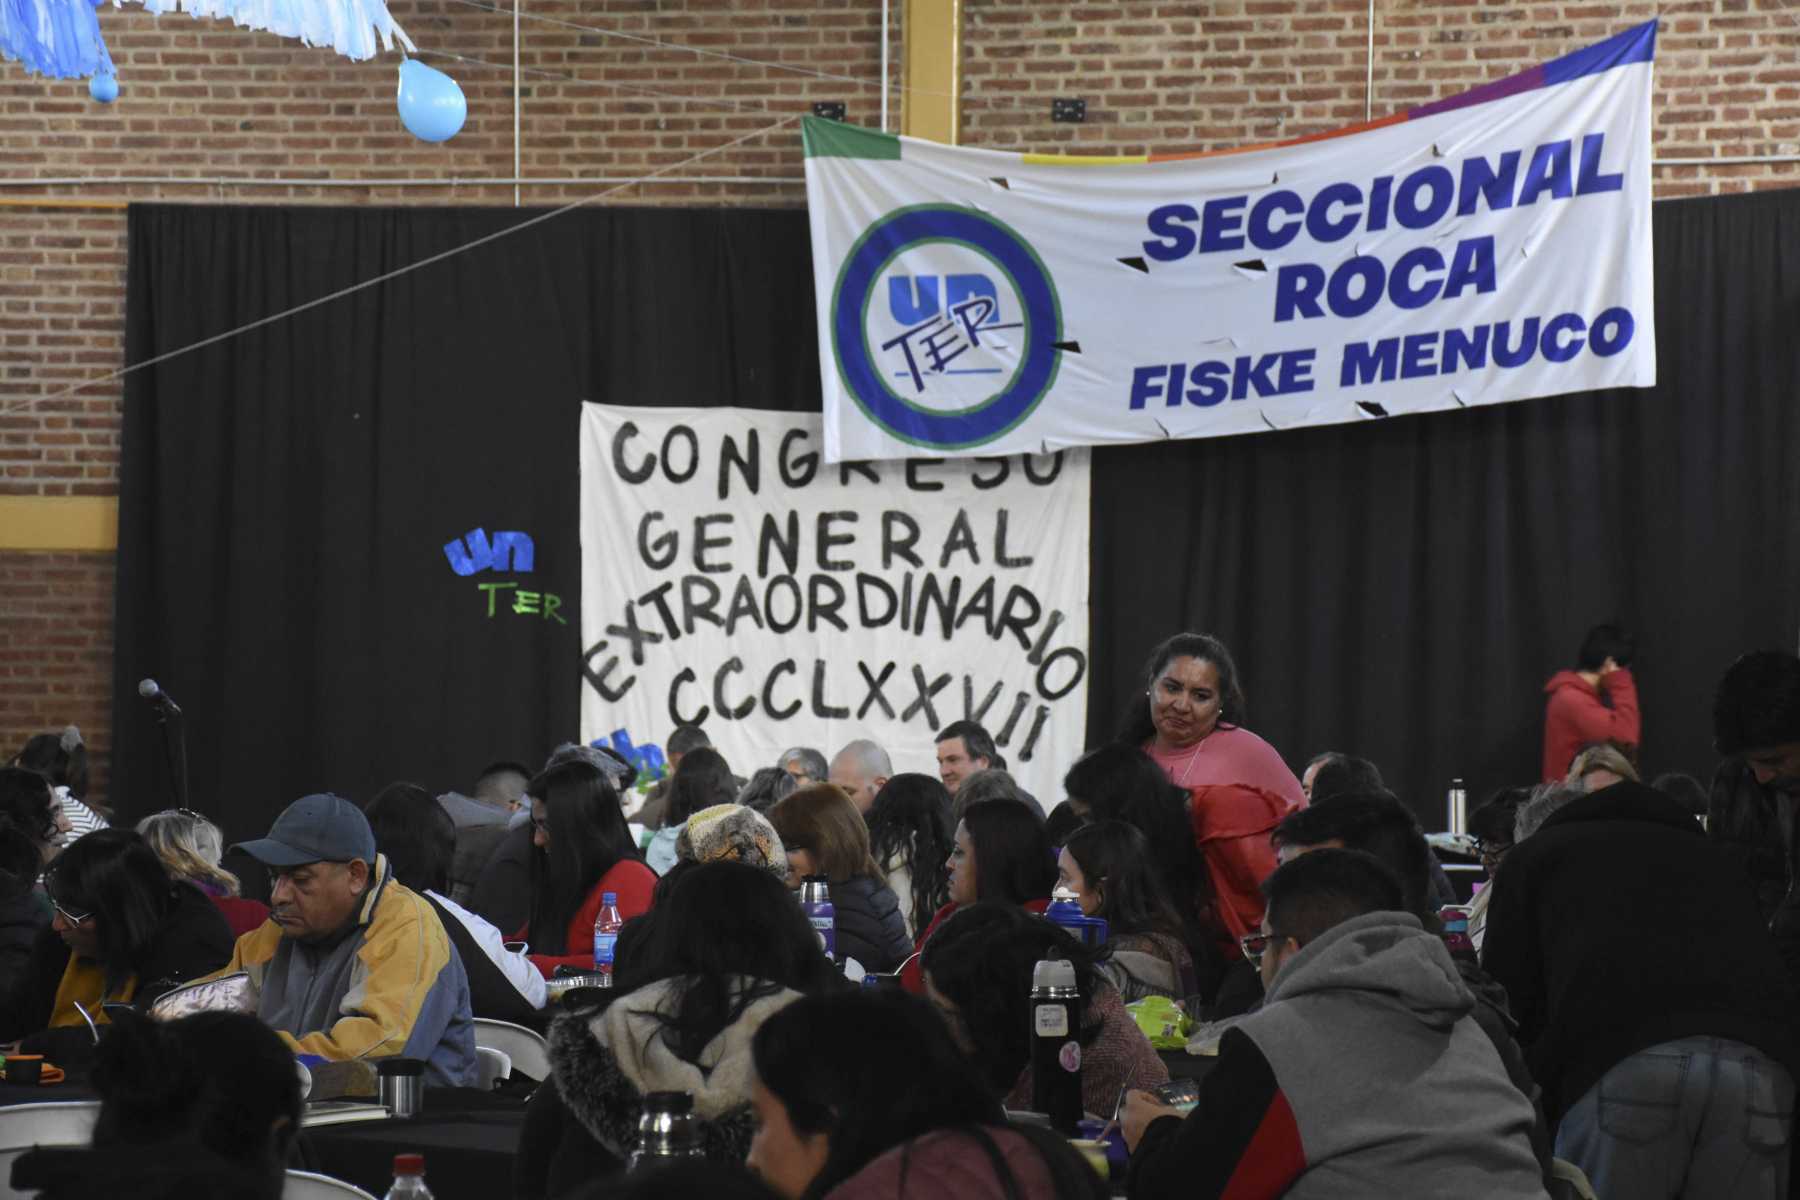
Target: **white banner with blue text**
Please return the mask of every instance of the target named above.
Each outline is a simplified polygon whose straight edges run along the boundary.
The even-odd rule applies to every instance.
[[[825,415],[827,461],[1049,452],[1073,446],[1238,434],[1359,421],[1604,388],[1652,386],[1656,377],[1652,300],[1650,102],[1655,22],[1519,74],[1367,125],[1290,143],[1192,155],[1089,158],[952,147],[807,117],[804,136]]]

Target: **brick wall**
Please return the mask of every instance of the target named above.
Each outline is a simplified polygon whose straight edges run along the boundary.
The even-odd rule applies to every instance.
[[[1508,75],[1653,18],[1662,10],[1655,78],[1653,144],[1658,158],[1722,158],[1800,154],[1800,11],[1770,0],[1702,0],[1681,4],[1522,3],[1512,0],[1376,0],[1372,90],[1369,84],[1369,4],[1355,0],[1255,0],[1210,4],[1152,2],[1058,3],[1047,0],[966,0],[964,139],[969,144],[1035,151],[1130,154],[1213,148],[1302,136],[1362,121],[1370,110],[1377,118]],[[1800,184],[1800,163],[1658,167],[1656,193],[1663,198]],[[1087,121],[1079,126],[1049,123],[1050,100],[1057,95],[1087,99]]]
[[[108,108],[89,101],[83,82],[46,81],[0,63],[0,178],[471,180],[513,175],[511,0],[389,0],[426,60],[456,76],[471,104],[468,126],[449,144],[428,147],[404,132],[393,109],[394,57],[362,64],[217,22],[103,8],[101,20],[120,72],[122,97]],[[964,142],[1004,148],[1121,154],[1228,145],[1290,137],[1362,120],[1367,102],[1368,5],[1347,0],[1238,0],[1234,3],[963,0]],[[874,125],[879,105],[880,0],[525,0],[520,56],[525,75],[518,157],[525,177],[624,180],[670,167],[830,99],[847,102],[852,120]],[[122,363],[125,212],[120,208],[16,207],[18,201],[400,204],[509,204],[511,185],[232,187],[123,182],[0,188],[0,493],[109,494],[117,489],[119,385],[111,382],[50,402],[42,398]],[[1655,137],[1659,156],[1707,158],[1800,153],[1800,18],[1776,0],[1693,0],[1666,14],[1659,49]],[[110,728],[111,556],[0,553],[0,747],[75,720],[89,737],[103,779]],[[1655,15],[1655,5],[1448,0],[1377,0],[1372,98],[1376,116],[1516,71]],[[721,151],[672,174],[732,179],[623,188],[607,203],[802,204],[797,130],[789,127]],[[1660,196],[1794,184],[1796,163],[1659,167]],[[525,188],[525,204],[557,204],[614,186],[593,182]],[[1054,95],[1087,99],[1086,125],[1053,125],[1047,114]],[[676,42],[705,53],[661,49],[645,39]]]
[[[93,795],[105,796],[109,764],[114,562],[111,554],[49,554],[0,552],[0,746],[8,758],[33,734],[76,724],[89,744]]]

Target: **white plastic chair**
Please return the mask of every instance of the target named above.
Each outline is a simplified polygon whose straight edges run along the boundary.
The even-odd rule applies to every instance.
[[[508,1057],[511,1068],[540,1081],[547,1081],[551,1075],[547,1043],[544,1038],[531,1029],[509,1022],[485,1018],[475,1018],[473,1022],[475,1042],[478,1048],[487,1048],[499,1051]]]
[[[511,1073],[511,1060],[505,1052],[491,1047],[478,1045],[476,1049],[477,1057],[477,1074],[475,1086],[485,1091],[491,1091],[496,1082],[506,1079]]]
[[[292,1169],[285,1171],[284,1200],[377,1200],[372,1194],[352,1184],[322,1174]]]
[[[0,1108],[0,1197],[30,1196],[29,1192],[14,1192],[9,1185],[13,1160],[35,1146],[84,1146],[88,1144],[100,1109],[99,1101],[30,1103]]]

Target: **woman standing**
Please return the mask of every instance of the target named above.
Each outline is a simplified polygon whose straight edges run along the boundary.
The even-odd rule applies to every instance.
[[[1259,931],[1264,906],[1259,885],[1278,865],[1268,835],[1282,819],[1306,804],[1300,783],[1273,747],[1241,725],[1246,705],[1237,670],[1227,647],[1211,635],[1182,633],[1157,646],[1146,666],[1144,696],[1133,703],[1119,741],[1142,747],[1176,786],[1188,792],[1194,837],[1205,859],[1217,901],[1217,917],[1232,940]]]

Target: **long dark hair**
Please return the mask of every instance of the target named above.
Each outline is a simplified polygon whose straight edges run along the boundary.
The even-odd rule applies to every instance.
[[[937,1129],[1004,1122],[1003,1109],[969,1060],[956,1046],[941,1019],[924,1000],[899,992],[849,993],[798,1001],[765,1021],[752,1043],[756,1074],[765,1088],[781,1102],[797,1132],[830,1134],[826,1164],[804,1194],[806,1200],[823,1195],[891,1148]]]
[[[1143,746],[1155,737],[1156,731],[1152,718],[1148,692],[1170,663],[1177,658],[1190,657],[1212,663],[1218,673],[1221,704],[1220,725],[1241,725],[1245,719],[1247,704],[1235,663],[1229,650],[1221,640],[1210,635],[1194,633],[1181,633],[1167,639],[1153,650],[1142,672],[1144,689],[1132,698],[1120,727],[1116,740],[1132,746]]]
[[[0,821],[5,821],[37,844],[52,843],[56,836],[56,821],[49,808],[53,798],[52,785],[44,775],[25,768],[9,766],[0,768]]]
[[[1090,887],[1098,887],[1101,897],[1096,915],[1105,918],[1114,934],[1162,933],[1185,942],[1190,929],[1170,899],[1155,866],[1149,841],[1139,829],[1122,821],[1103,821],[1080,828],[1064,845]]]
[[[971,805],[962,816],[975,855],[977,898],[1019,905],[1051,895],[1057,876],[1054,854],[1040,816],[1022,801],[988,800]]]
[[[37,843],[18,829],[8,820],[0,817],[0,903],[13,901],[30,894],[42,870],[43,862]]]
[[[675,1012],[660,1015],[666,1041],[679,1057],[695,1063],[707,1045],[754,1001],[785,988],[812,995],[845,985],[789,890],[770,872],[734,861],[687,865],[666,892],[660,890],[653,910],[629,924],[628,952],[617,961],[618,991],[621,995],[663,980],[684,980]],[[753,980],[748,987],[737,986],[740,979]]]
[[[173,881],[160,860],[135,831],[111,828],[96,831],[77,840],[53,863],[46,880],[50,897],[64,909],[95,916],[94,930],[107,994],[112,995],[144,966],[176,902],[175,888],[186,886]]]
[[[531,860],[533,892],[528,938],[540,953],[567,953],[568,924],[599,880],[621,860],[641,858],[621,810],[618,794],[604,773],[590,763],[576,758],[548,768],[530,781],[526,794],[543,802],[547,816],[548,851],[534,849]]]
[[[1088,807],[1090,821],[1122,821],[1137,828],[1144,836],[1164,888],[1181,912],[1192,912],[1191,922],[1210,909],[1214,898],[1210,875],[1193,836],[1187,809],[1188,795],[1170,782],[1161,768],[1137,745],[1114,743],[1094,750],[1075,763],[1064,777],[1065,794]]]
[[[954,846],[954,823],[951,816],[953,801],[940,779],[920,773],[901,773],[890,778],[876,796],[866,817],[873,859],[886,870],[891,863],[910,872],[912,895],[898,899],[911,905],[911,928],[923,931],[937,911],[948,903],[948,858]]]
[[[1084,1014],[1098,984],[1093,954],[1059,926],[1012,905],[983,902],[957,910],[937,930],[923,948],[922,967],[934,990],[956,1005],[975,1050],[975,1064],[993,1095],[1003,1097],[1016,1085],[1029,1060],[1031,1045],[1030,994],[1033,969],[1041,958],[1065,958],[1071,961]],[[1078,1039],[1087,1042],[1098,1032],[1098,1025],[1085,1025]]]
[[[84,801],[90,784],[87,748],[79,732],[73,725],[59,733],[44,733],[32,736],[14,758],[13,764],[43,775],[55,786],[67,787],[71,796]]]
[[[734,803],[738,790],[726,760],[714,749],[709,746],[690,751],[683,756],[670,784],[670,797],[666,821],[669,826],[679,826],[695,813],[716,805]]]
[[[756,1033],[752,1052],[758,1080],[785,1109],[789,1122],[801,1134],[829,1134],[827,1161],[802,1195],[802,1200],[818,1200],[886,1152],[934,1131],[954,1131],[982,1147],[1008,1195],[1020,1195],[1023,1189],[988,1131],[1005,1123],[1002,1108],[968,1058],[957,1047],[940,1019],[923,1000],[897,992],[852,993],[796,1002],[768,1019]],[[1104,1195],[1091,1173],[1072,1165],[1076,1158],[1065,1143],[1044,1155],[1059,1199]]]
[[[455,845],[455,823],[431,793],[418,784],[391,783],[368,802],[364,810],[375,838],[378,851],[386,856],[395,880],[417,893],[429,890],[447,895]]]

